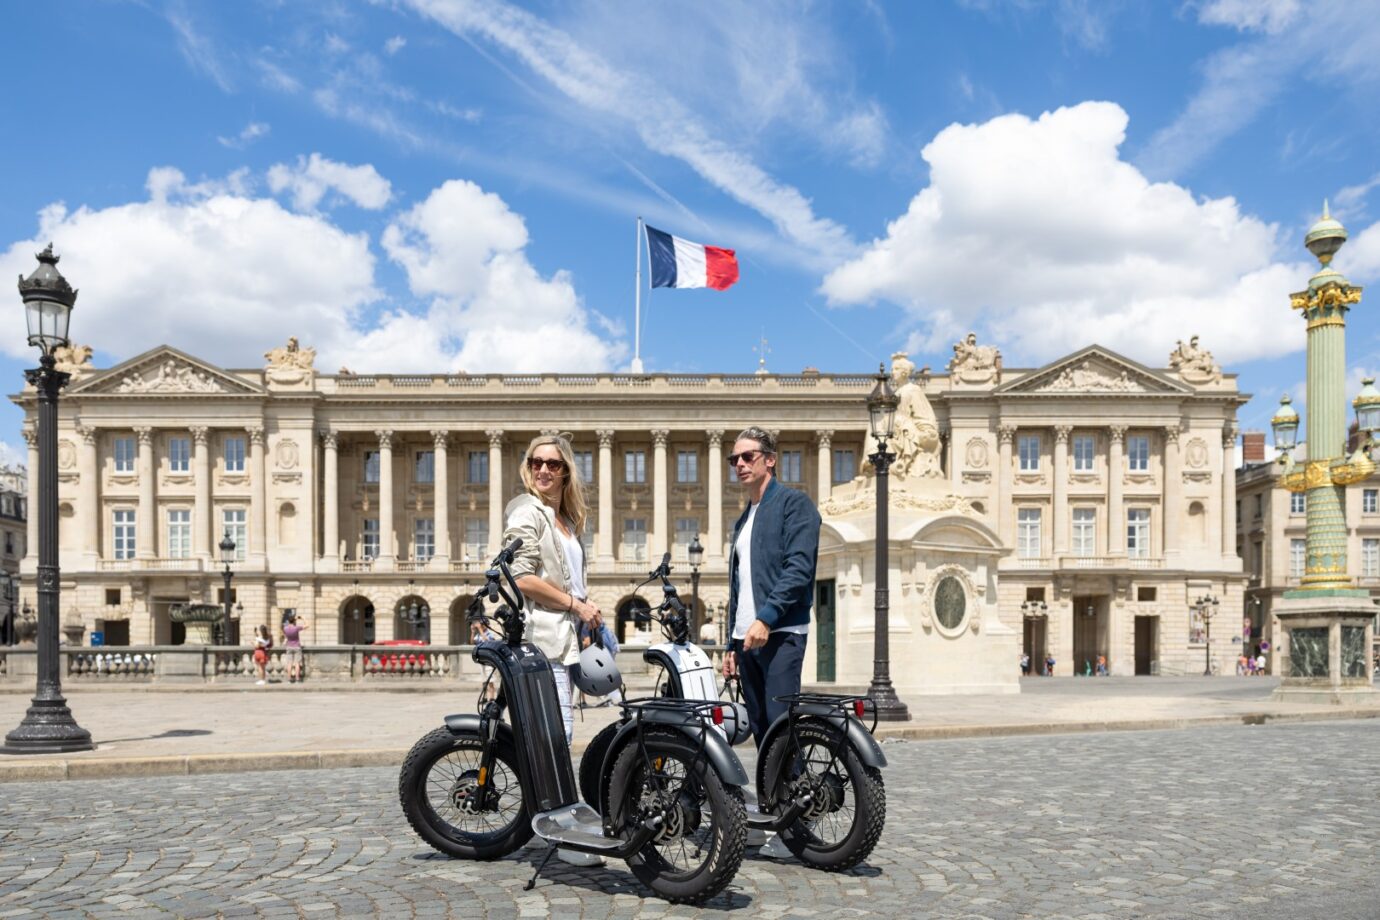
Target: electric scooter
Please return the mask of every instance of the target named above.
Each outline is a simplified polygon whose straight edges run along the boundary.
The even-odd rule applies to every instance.
[[[531,890],[557,847],[624,859],[640,882],[671,902],[703,903],[728,885],[741,864],[746,833],[742,787],[750,782],[742,765],[714,723],[723,719],[719,702],[654,698],[623,702],[620,730],[608,738],[598,784],[602,794],[594,807],[579,799],[551,664],[537,646],[523,641],[527,607],[509,567],[522,540],[513,540],[495,559],[466,617],[472,621],[486,619],[485,601],[499,604],[492,614],[503,636],[479,643],[473,660],[496,671],[502,686],[495,700],[479,699],[477,712],[446,716],[445,725],[423,736],[408,753],[399,776],[399,796],[406,819],[421,838],[442,853],[466,859],[495,860],[518,850],[536,834],[548,847],[526,888]]]
[[[806,865],[839,872],[860,864],[874,850],[885,825],[886,799],[881,770],[888,761],[874,737],[876,711],[868,697],[800,692],[779,698],[789,709],[769,726],[760,747],[756,773],[756,796],[747,795],[747,823],[751,829],[777,833],[792,853]],[[660,623],[666,642],[648,647],[643,657],[656,671],[655,692],[663,699],[718,700],[721,694],[711,659],[691,640],[689,616],[670,580],[670,557],[668,553],[639,588],[657,580],[662,584],[663,602],[645,616]],[[591,802],[598,793],[595,783],[607,755],[606,747],[617,733],[617,725],[605,728],[587,747],[580,769],[582,789]],[[745,708],[730,699],[721,730],[734,746],[751,737]],[[724,691],[741,690],[735,677],[727,682]],[[861,720],[869,710],[874,714],[870,728]]]

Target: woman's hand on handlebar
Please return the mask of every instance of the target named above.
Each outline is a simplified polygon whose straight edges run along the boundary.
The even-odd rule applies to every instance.
[[[601,612],[597,606],[586,600],[575,599],[571,609],[574,614],[584,623],[595,629],[599,628],[602,624]]]

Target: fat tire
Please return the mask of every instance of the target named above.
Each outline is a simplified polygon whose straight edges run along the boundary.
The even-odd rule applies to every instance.
[[[486,861],[502,858],[522,847],[533,835],[529,802],[524,791],[518,818],[498,835],[478,835],[462,832],[449,826],[432,807],[425,794],[427,776],[434,765],[447,753],[461,749],[482,750],[483,741],[477,734],[470,732],[457,734],[444,727],[433,730],[418,740],[407,754],[399,775],[399,797],[403,812],[414,831],[427,843],[440,852],[453,857]],[[503,762],[515,777],[519,777],[516,754],[511,744],[500,737],[494,740],[496,760]]]
[[[711,809],[713,842],[709,859],[695,874],[685,879],[668,879],[658,865],[663,860],[651,844],[626,859],[635,876],[654,893],[672,903],[702,904],[716,896],[732,881],[742,862],[746,840],[746,811],[741,790],[724,782],[706,759],[702,759],[697,778]],[[615,813],[612,819],[619,833],[624,830],[622,817],[628,808],[629,783],[643,759],[638,744],[633,740],[622,748],[609,774],[609,801]],[[687,764],[694,759],[697,745],[681,733],[662,729],[648,729],[645,743],[649,756],[664,753],[675,755]]]
[[[583,800],[601,814],[605,814],[605,799],[607,791],[604,772],[604,761],[614,738],[624,722],[619,721],[604,727],[590,741],[581,758],[579,768],[579,786]]]
[[[864,764],[852,744],[840,738],[841,732],[831,725],[814,720],[799,722],[796,731],[803,745],[812,742],[832,748],[843,741],[838,759],[851,785],[856,806],[853,826],[843,841],[831,847],[817,847],[812,842],[816,839],[803,818],[780,832],[779,836],[796,857],[809,866],[828,871],[846,871],[863,862],[872,852],[879,840],[885,824],[886,810],[886,794],[881,772]],[[762,757],[767,776],[779,774],[793,745],[790,732],[783,732],[775,738]],[[784,806],[776,803],[771,810],[780,811]]]

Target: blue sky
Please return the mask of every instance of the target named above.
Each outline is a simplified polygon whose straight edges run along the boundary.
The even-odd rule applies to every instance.
[[[632,359],[635,216],[677,235],[738,250],[743,279],[729,292],[658,290],[645,297],[643,356],[648,371],[752,371],[765,332],[769,370],[869,371],[897,349],[939,369],[967,330],[1002,349],[1006,366],[1034,366],[1095,341],[1159,367],[1177,340],[1195,334],[1256,398],[1240,415],[1244,427],[1264,427],[1281,391],[1302,391],[1304,329],[1287,304],[1314,269],[1300,242],[1326,196],[1352,235],[1337,264],[1357,284],[1380,275],[1380,118],[1380,20],[1366,4],[1280,0],[1153,3],[1017,0],[817,3],[467,2],[460,0],[87,2],[11,5],[0,59],[7,144],[0,145],[0,270],[28,274],[37,248],[52,239],[80,296],[71,329],[105,367],[165,341],[225,366],[261,366],[263,352],[294,335],[319,350],[318,368],[385,372],[620,369]],[[1380,323],[1364,302],[1348,326],[1353,380],[1380,366]],[[29,354],[16,293],[0,338],[0,371],[16,391]],[[17,453],[19,412],[0,409],[0,441]]]

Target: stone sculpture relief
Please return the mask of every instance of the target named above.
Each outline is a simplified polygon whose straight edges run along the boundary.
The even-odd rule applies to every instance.
[[[1170,367],[1176,369],[1184,381],[1192,383],[1210,383],[1220,381],[1222,377],[1221,367],[1215,363],[1212,353],[1198,345],[1199,337],[1194,334],[1186,346],[1180,339],[1176,344],[1176,348],[1170,353],[1169,361]]]
[[[211,393],[226,392],[225,387],[204,372],[169,359],[161,365],[155,375],[146,380],[140,371],[131,372],[123,377],[115,390],[119,393],[155,393],[164,392],[187,393]]]
[[[275,348],[265,353],[268,364],[266,368],[266,376],[269,382],[281,385],[294,385],[309,382],[314,373],[315,348],[301,348],[295,336],[288,339],[286,345]]]
[[[966,383],[986,383],[1000,378],[1001,364],[1001,354],[995,346],[979,346],[975,332],[971,332],[963,339],[953,345],[954,357],[948,362],[948,371]]]
[[[1111,376],[1109,369],[1097,366],[1088,360],[1076,367],[1066,367],[1053,381],[1038,388],[1036,392],[1094,391],[1113,392],[1146,392],[1146,387],[1129,377],[1129,372],[1123,369],[1118,376]]]

